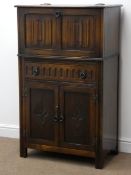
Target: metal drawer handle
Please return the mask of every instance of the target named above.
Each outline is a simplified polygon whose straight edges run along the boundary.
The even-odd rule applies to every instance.
[[[62,114],[59,119],[60,122],[63,122],[64,120],[64,116]]]
[[[53,119],[54,122],[58,122],[58,116],[56,114]]]

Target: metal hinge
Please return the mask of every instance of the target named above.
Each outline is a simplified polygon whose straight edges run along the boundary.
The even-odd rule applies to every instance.
[[[23,131],[23,137],[26,138],[27,136],[27,132],[25,128]]]
[[[98,101],[99,97],[98,94],[94,94],[93,96],[92,94],[92,98],[94,101]]]

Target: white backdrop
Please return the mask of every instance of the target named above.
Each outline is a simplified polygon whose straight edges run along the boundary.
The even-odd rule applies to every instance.
[[[11,137],[19,137],[19,110],[18,87],[18,77],[17,54],[17,15],[16,8],[14,8],[14,5],[19,4],[42,4],[46,2],[49,2],[53,4],[61,4],[65,2],[58,0],[50,0],[46,1],[42,0],[2,0],[0,7],[0,136]],[[75,0],[71,2],[70,0],[66,0],[66,5],[67,4],[93,4],[101,2],[101,3],[114,4],[123,4],[121,22],[121,49],[120,72],[120,98],[119,107],[120,105],[119,112],[119,134],[120,150],[126,152],[131,152],[131,75],[131,57],[130,59],[131,51],[131,0],[103,0],[99,1],[95,0]]]

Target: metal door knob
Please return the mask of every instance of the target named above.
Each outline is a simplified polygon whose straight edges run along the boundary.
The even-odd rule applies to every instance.
[[[33,67],[32,72],[33,77],[34,76],[38,76],[40,72],[40,71],[39,67]]]
[[[87,73],[85,72],[80,72],[80,78],[82,79],[86,79],[87,75]]]

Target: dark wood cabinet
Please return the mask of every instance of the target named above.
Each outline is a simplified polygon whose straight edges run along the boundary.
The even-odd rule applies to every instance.
[[[69,6],[21,6],[17,6],[18,18],[18,43],[20,99],[20,155],[27,158],[27,148],[70,154],[94,158],[96,167],[102,169],[105,155],[110,152],[118,153],[118,87],[119,41],[120,15],[120,9],[121,5]]]

